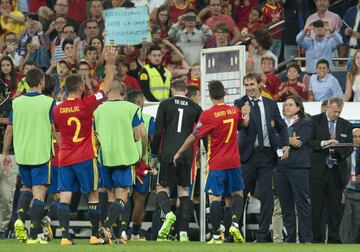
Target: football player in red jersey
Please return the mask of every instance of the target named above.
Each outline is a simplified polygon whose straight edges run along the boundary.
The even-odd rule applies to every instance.
[[[98,170],[97,166],[95,138],[93,128],[93,111],[103,102],[111,88],[115,72],[115,64],[117,52],[114,48],[109,48],[106,53],[105,58],[106,61],[105,70],[104,88],[96,93],[92,95],[82,98],[85,91],[85,86],[82,78],[78,75],[71,75],[66,78],[65,85],[69,98],[54,108],[54,121],[56,130],[60,135],[61,142],[59,154],[59,178],[60,202],[58,210],[59,221],[62,232],[62,236],[61,245],[72,245],[69,233],[69,204],[71,200],[72,193],[80,189],[84,193],[88,193],[88,209],[89,217],[92,227],[92,234],[90,238],[90,244],[99,244],[104,242],[98,238],[99,219],[100,217],[98,191]]]
[[[222,195],[232,195],[232,224],[229,230],[233,237],[235,242],[243,242],[244,240],[239,230],[238,223],[242,212],[243,204],[243,200],[242,191],[244,187],[242,172],[240,166],[240,158],[238,146],[237,128],[242,126],[247,127],[249,121],[250,107],[248,103],[243,107],[241,112],[237,107],[224,104],[225,90],[223,84],[219,81],[214,80],[209,82],[209,93],[214,106],[202,113],[198,123],[192,134],[186,140],[174,157],[174,165],[187,148],[191,147],[196,140],[208,135],[208,160],[207,158],[208,175],[205,190],[210,195],[210,218],[213,229],[213,239],[208,243],[223,243],[220,234],[220,227],[222,211],[221,201]]]

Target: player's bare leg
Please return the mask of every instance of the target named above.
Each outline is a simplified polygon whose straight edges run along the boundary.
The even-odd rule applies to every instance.
[[[193,214],[193,206],[192,202],[189,197],[189,187],[177,186],[177,190],[178,196],[180,203],[180,212],[181,216],[179,225],[180,237],[179,241],[182,242],[189,242],[188,233],[189,223]]]
[[[44,204],[45,195],[47,188],[45,185],[39,185],[35,186],[32,186],[33,199],[30,208],[30,222],[31,220],[30,229],[30,236],[28,241],[26,242],[29,244],[45,244],[48,242],[45,240],[41,240],[43,239],[38,238],[38,234],[42,233],[41,232],[41,221],[44,215],[44,211],[45,203]]]
[[[232,193],[232,219],[232,223],[229,232],[233,237],[235,242],[241,243],[245,241],[239,229],[239,222],[241,215],[243,211],[244,200],[243,199],[243,191],[241,190],[242,191],[237,191]]]
[[[115,198],[109,209],[107,218],[106,219],[102,228],[100,228],[100,234],[104,240],[105,243],[112,243],[112,236],[110,230],[112,225],[116,222],[123,211],[128,198],[129,190],[129,188],[116,188],[115,191]],[[108,198],[111,199],[111,197]]]
[[[138,192],[134,192],[133,198],[134,202],[133,215],[132,213],[133,229],[131,239],[134,240],[141,240],[139,234],[144,217],[145,213],[145,204],[148,193]]]
[[[162,241],[166,240],[172,226],[176,220],[176,216],[175,215],[171,210],[171,205],[169,195],[169,189],[170,188],[159,185],[156,187],[157,197],[157,202],[161,209],[164,213],[166,217],[164,222],[158,233],[158,241]]]

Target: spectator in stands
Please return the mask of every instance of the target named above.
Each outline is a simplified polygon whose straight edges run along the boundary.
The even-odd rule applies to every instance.
[[[241,23],[247,22],[249,16],[252,9],[256,7],[259,3],[259,0],[237,0],[233,1],[230,1],[232,5],[232,11],[234,19],[235,23],[240,26]]]
[[[5,46],[5,50],[3,51],[3,55],[5,55],[9,56],[12,60],[14,64],[15,67],[17,67],[22,64],[21,59],[22,59],[20,55],[18,54],[17,50],[19,46],[17,38],[15,33],[11,32],[7,32],[3,37],[4,38]]]
[[[207,42],[206,46],[209,47],[215,43],[215,36],[214,38],[216,24],[220,22],[226,23],[228,26],[229,30],[230,42],[228,42],[232,45],[235,45],[241,38],[240,32],[236,25],[235,24],[234,20],[229,16],[221,13],[221,0],[210,0],[209,3],[209,8],[211,13],[211,17],[206,20],[205,24],[210,27],[210,28],[213,33],[213,37]]]
[[[17,92],[16,90],[15,98],[26,93],[30,90],[30,87],[27,82],[25,76],[18,82]],[[36,63],[33,61],[28,61],[23,64],[22,73],[23,75],[27,75],[26,74],[29,70],[34,68],[37,67]]]
[[[313,23],[309,26],[305,26],[304,30],[299,33],[296,38],[298,44],[305,49],[306,61],[306,74],[303,80],[306,86],[309,81],[311,75],[316,74],[316,63],[322,58],[326,59],[329,64],[331,70],[333,67],[333,60],[332,53],[336,50],[337,46],[342,43],[342,38],[340,34],[336,31],[333,32],[329,26],[325,26],[324,22],[319,19]],[[309,32],[313,30],[315,34],[315,38],[311,37]],[[330,37],[325,36],[327,32],[330,32]]]
[[[32,46],[33,51],[32,60],[35,60],[38,66],[46,69],[49,65],[50,58],[48,52],[48,48],[50,48],[50,42],[47,37],[43,32],[42,28],[43,28],[41,23],[28,17],[25,23],[25,28],[23,34],[20,39],[20,43],[18,51],[19,55],[25,57],[25,51],[26,45],[30,43]]]
[[[304,1],[283,0],[284,16],[284,20],[287,20],[284,24],[284,30],[283,34],[284,38],[284,60],[288,60],[292,57],[298,56],[298,46],[296,40],[296,35],[303,29],[305,21],[305,11],[303,7]]]
[[[176,45],[181,49],[187,62],[190,64],[200,61],[200,54],[201,50],[206,42],[210,39],[212,33],[210,29],[207,25],[201,23],[200,19],[197,18],[197,14],[196,10],[192,9],[188,9],[179,17],[180,21],[173,25],[172,26],[168,34],[169,35],[169,39],[175,41]]]
[[[195,63],[191,66],[190,71],[190,73],[188,81],[187,80],[188,85],[192,85],[197,87],[200,92],[200,83],[201,85],[200,77],[201,79],[200,65],[199,63]]]
[[[16,92],[18,82],[22,79],[23,75],[21,73],[17,72],[13,63],[10,57],[8,56],[2,56],[0,60],[0,80],[1,80],[6,83],[7,87],[9,89],[10,95],[10,99],[11,97],[12,99]]]
[[[56,36],[51,40],[51,50],[53,50],[55,46],[57,46],[59,45],[61,41],[60,36],[63,28],[67,23],[67,22],[64,17],[58,16],[60,17],[56,17],[54,21],[51,22],[48,29],[45,33],[48,37],[52,32],[56,32]]]
[[[317,74],[312,75],[310,79],[309,88],[309,101],[322,101],[331,97],[338,97],[343,98],[343,92],[340,85],[338,81],[334,76],[330,74],[328,61],[325,59],[320,59],[316,65]]]
[[[261,66],[262,72],[261,76],[262,92],[262,96],[264,96],[271,99],[274,99],[275,94],[276,95],[279,88],[281,84],[281,81],[279,77],[274,73],[275,69],[274,67],[275,61],[273,57],[265,56],[261,58]]]
[[[301,69],[298,64],[290,64],[287,68],[287,81],[282,83],[279,88],[276,95],[274,97],[275,100],[283,102],[289,97],[294,95],[300,97],[303,101],[307,101],[308,99],[308,92],[306,87],[305,84],[301,83],[299,80],[301,72]]]
[[[353,94],[353,101],[356,102],[360,102],[360,50],[357,50],[353,56],[352,62],[349,70],[346,77],[346,86],[344,96],[344,101],[350,101],[350,100]]]
[[[349,27],[345,26],[342,27],[342,30],[345,36],[344,37],[344,41],[347,45],[349,49],[349,54],[347,54],[351,57],[354,55],[356,50],[360,49],[360,27],[359,22],[357,18],[360,13],[359,14],[360,8],[360,1],[358,0],[358,4],[354,6],[353,6],[347,10],[343,18],[343,19]]]
[[[102,79],[104,76],[104,60],[105,50],[103,50],[104,48],[104,42],[100,36],[96,36],[98,37],[93,37],[90,41],[90,45],[96,48],[97,50],[97,61],[96,70],[96,74],[99,79]]]
[[[238,24],[241,36],[241,41],[245,42],[246,41],[251,38],[251,35],[254,30],[263,28],[262,27],[262,24],[259,22],[262,15],[261,9],[259,8],[252,8],[249,14],[249,16],[247,20]]]
[[[89,19],[91,19],[97,21],[99,30],[99,35],[102,35],[105,27],[103,16],[103,8],[102,1],[96,0],[92,1],[91,1],[89,9]],[[81,25],[79,29],[79,34],[82,39],[85,37],[84,29],[85,29],[84,25],[86,22],[85,20]]]
[[[342,243],[356,243],[359,241],[357,239],[359,234],[360,228],[360,200],[359,202],[360,194],[360,149],[359,151],[360,143],[360,128],[354,128],[352,132],[353,138],[353,143],[355,147],[350,157],[350,178],[346,186],[345,192],[345,206],[342,220],[340,228],[340,236]]]
[[[52,10],[47,6],[43,6],[39,8],[38,13],[38,17],[40,22],[43,26],[52,19],[54,14],[53,10]]]
[[[262,17],[261,19],[264,25],[264,26],[269,27],[272,25],[277,23],[283,20],[283,8],[277,1],[279,0],[266,0],[266,3],[263,5],[262,10]],[[282,34],[282,26],[279,26],[271,30],[272,38],[273,38],[272,45],[271,49],[270,49],[279,59],[281,52],[283,35]]]
[[[226,23],[224,23],[220,22],[216,24],[215,29],[215,39],[216,37],[215,43],[216,41],[215,47],[224,47],[229,46],[229,42],[228,39],[229,35],[229,31],[228,27]]]
[[[125,61],[123,60],[119,60],[117,64],[117,69],[118,75],[122,83],[124,83],[128,89],[137,90],[141,90],[140,85],[137,79],[133,77],[128,75],[129,68],[129,64]]]
[[[160,26],[159,26],[155,24],[151,26],[151,33],[152,43],[156,43],[160,41],[161,37],[161,30]]]
[[[285,242],[296,243],[297,225],[295,210],[296,205],[299,228],[299,241],[302,243],[311,243],[313,239],[311,225],[311,206],[309,201],[310,197],[309,182],[309,173],[311,165],[311,147],[310,145],[312,126],[310,122],[304,118],[305,113],[301,98],[297,96],[290,96],[285,100],[284,107],[284,119],[287,125],[290,145],[290,150],[288,159],[278,161],[278,167],[276,171],[276,184],[282,212],[284,226],[286,230]]]
[[[62,45],[62,49],[64,53],[65,57],[65,61],[71,66],[71,72],[73,72],[75,73],[77,68],[76,65],[77,62],[76,53],[74,46],[74,41],[71,39],[65,39]]]
[[[330,36],[329,32],[331,31],[335,31],[339,33],[342,26],[342,22],[340,16],[335,13],[328,10],[329,4],[330,4],[330,0],[315,0],[316,5],[317,9],[317,12],[309,16],[306,21],[305,26],[306,27],[311,27],[309,26],[318,20],[322,20],[325,24],[326,22],[326,27],[328,27],[328,31],[325,36]],[[311,31],[310,35],[313,39],[316,36],[315,31]]]
[[[172,1],[167,1],[168,3],[169,12],[170,16],[171,23],[174,24],[178,22],[179,20],[179,16],[180,16],[186,11],[189,9],[193,9],[195,6],[188,0],[176,0]]]
[[[96,20],[89,19],[85,21],[84,24],[85,39],[80,41],[78,46],[77,48],[78,52],[78,56],[80,59],[84,57],[84,49],[89,45],[91,37],[95,37],[100,35],[99,33],[99,29],[98,24]]]
[[[260,29],[262,30],[255,30],[252,35],[251,43],[248,47],[248,51],[246,63],[246,71],[249,72],[262,73],[261,66],[261,58],[265,56],[269,56],[274,58],[275,63],[273,68],[277,69],[278,65],[278,59],[270,50],[272,43],[272,38],[270,33],[266,30]]]
[[[90,73],[93,77],[97,74],[94,72],[96,72],[98,57],[98,53],[96,48],[90,45],[86,47],[84,51],[84,57],[80,60],[85,59],[90,65]]]
[[[0,22],[1,31],[0,35],[7,32],[13,32],[19,36],[23,31],[25,22],[25,18],[23,13],[17,10],[13,10],[14,4],[13,5],[13,0],[0,0],[0,15],[1,13]]]
[[[54,41],[52,42],[51,47],[51,54],[54,59],[58,62],[63,59],[65,59],[64,51],[63,51],[62,47],[64,40],[69,39],[74,39],[75,37],[75,31],[73,26],[69,25],[64,25],[61,31]],[[64,18],[62,17],[60,17],[56,19],[58,20]]]
[[[91,63],[84,59],[82,59],[79,64],[78,67],[77,73],[81,76],[84,82],[85,86],[85,94],[86,96],[91,95],[97,92],[99,89],[98,83],[96,79],[91,75],[91,71],[92,67]]]
[[[68,0],[56,0],[56,2],[54,6],[55,16],[54,18],[59,17],[59,16],[64,17],[67,23],[68,24],[74,27],[75,31],[78,31],[79,23],[73,19],[68,16],[68,12],[69,8],[68,4]],[[57,33],[54,31],[49,34],[50,40],[51,40],[56,37]],[[50,21],[44,25],[44,30],[47,31],[52,21]]]
[[[0,173],[0,212],[0,240],[6,239],[6,232],[11,219],[12,212],[13,208],[13,202],[16,184],[16,179],[18,171],[18,167],[15,161],[13,146],[11,146],[10,151],[10,156],[12,160],[12,165],[9,169],[5,169],[1,161],[0,168],[1,166]],[[6,99],[9,91],[6,85],[0,83],[0,144],[1,152],[3,147],[3,140],[6,127],[8,120],[12,107],[12,99]]]
[[[122,7],[134,7],[135,5],[132,1],[128,0],[110,0],[112,1],[108,1],[106,5],[105,3],[105,9],[115,8]]]
[[[154,24],[159,25],[161,32],[161,38],[167,38],[168,36],[168,32],[171,26],[171,21],[169,11],[166,5],[161,5],[157,10],[156,15],[156,19],[154,20]]]
[[[170,54],[171,58],[171,61],[167,64],[166,68],[167,67],[171,73],[172,77],[172,79],[180,79],[186,81],[188,73],[189,73],[189,65],[186,61],[183,54],[182,53],[181,49],[174,46]]]
[[[170,97],[170,88],[171,74],[169,70],[162,66],[161,62],[163,56],[160,48],[156,45],[152,45],[148,51],[148,56],[149,64],[145,65],[139,74],[140,85],[145,97],[149,101],[160,101],[166,99]]]

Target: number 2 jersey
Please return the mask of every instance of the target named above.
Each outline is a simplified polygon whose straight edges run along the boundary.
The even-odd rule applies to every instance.
[[[202,110],[200,106],[191,100],[184,96],[175,96],[162,101],[159,105],[155,122],[155,130],[154,139],[151,148],[152,154],[158,154],[160,148],[160,162],[172,163],[174,156],[191,133],[200,117]],[[179,163],[191,165],[192,161],[193,153],[192,147],[184,153],[183,158],[179,160]]]
[[[54,108],[53,113],[56,131],[60,133],[61,137],[59,156],[59,167],[67,166],[85,161],[90,160],[96,157],[96,149],[95,138],[93,128],[93,111],[105,100],[105,95],[102,90],[96,93],[96,94],[88,96],[82,99],[74,98],[69,98]]]
[[[208,170],[220,170],[236,168],[240,168],[240,158],[238,146],[237,125],[243,121],[242,112],[236,107],[223,104],[218,104],[203,112],[196,127],[193,131],[193,134],[198,138],[202,138],[208,134],[207,166]]]

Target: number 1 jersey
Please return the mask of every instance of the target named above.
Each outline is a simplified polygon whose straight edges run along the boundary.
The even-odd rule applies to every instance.
[[[155,122],[155,130],[154,139],[151,148],[153,154],[157,154],[160,148],[160,161],[162,162],[171,163],[175,154],[180,148],[194,128],[201,114],[202,110],[200,106],[191,100],[184,96],[175,96],[162,101],[159,105]],[[189,165],[192,163],[193,152],[192,148],[185,152],[183,157],[178,162]]]
[[[53,112],[56,131],[60,133],[61,137],[59,156],[59,166],[67,166],[85,161],[90,160],[96,157],[96,149],[95,138],[93,128],[93,111],[102,103],[105,98],[105,94],[101,91],[97,93],[86,97],[82,99],[69,98],[54,108]]]
[[[237,127],[238,123],[243,121],[242,114],[240,110],[237,107],[224,104],[218,104],[203,112],[196,127],[192,133],[198,138],[202,138],[208,134],[207,166],[208,170],[221,170],[235,168],[240,168],[240,158],[238,146]]]

